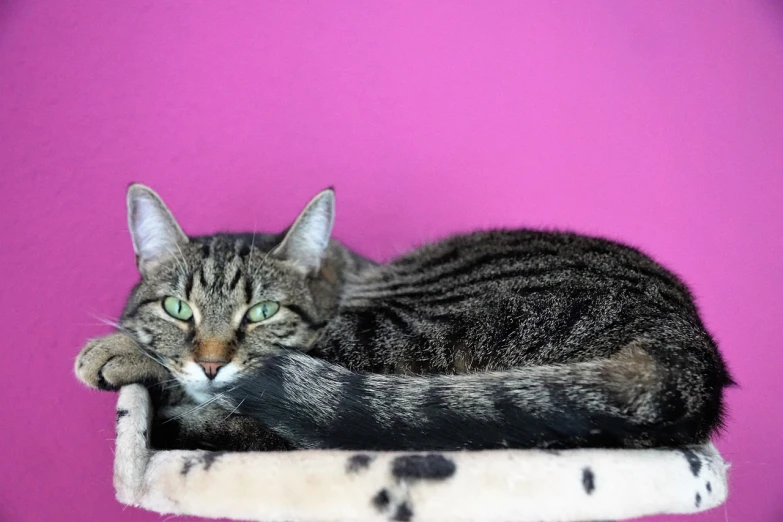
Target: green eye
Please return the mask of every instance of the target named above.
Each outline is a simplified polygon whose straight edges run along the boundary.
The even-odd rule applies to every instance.
[[[192,310],[188,304],[182,300],[175,297],[166,297],[163,301],[163,307],[167,314],[174,318],[184,321],[188,321],[192,318],[193,314]]]
[[[271,301],[268,301],[260,303],[253,306],[247,311],[246,315],[247,321],[254,323],[263,321],[274,315],[279,309],[278,303]]]

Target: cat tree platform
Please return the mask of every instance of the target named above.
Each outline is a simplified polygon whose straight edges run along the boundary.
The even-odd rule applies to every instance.
[[[508,450],[433,453],[330,451],[261,452],[155,451],[149,447],[151,408],[148,391],[139,384],[123,387],[119,393],[114,481],[119,502],[161,513],[270,522],[363,522],[370,521],[455,522],[522,522],[620,520],[654,514],[689,514],[711,509],[723,503],[727,495],[727,465],[712,444],[679,450],[570,450],[566,451]]]

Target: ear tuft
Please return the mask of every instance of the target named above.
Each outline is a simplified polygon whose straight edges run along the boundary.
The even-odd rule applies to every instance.
[[[300,214],[294,223],[289,229],[283,241],[272,251],[272,255],[280,259],[291,261],[306,271],[311,273],[319,270],[323,256],[328,246],[334,222],[335,202],[334,192],[333,188],[327,188],[314,197]]]
[[[128,187],[127,194],[128,222],[139,269],[144,275],[165,260],[176,255],[188,239],[160,197],[150,188],[140,184],[133,184]]]

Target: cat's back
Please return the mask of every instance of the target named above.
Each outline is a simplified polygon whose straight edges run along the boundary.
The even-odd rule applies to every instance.
[[[523,261],[566,259],[580,259],[586,263],[593,264],[614,260],[621,260],[640,265],[647,265],[660,268],[656,262],[636,248],[613,240],[564,231],[524,229],[492,229],[452,235],[442,239],[426,243],[387,262],[390,268],[417,264],[431,266],[474,256],[487,256],[481,258],[492,262],[491,256],[497,256],[499,260]]]
[[[616,349],[623,338],[645,326],[648,319],[674,318],[701,328],[697,312],[687,288],[674,275],[637,249],[611,241],[572,233],[529,230],[496,230],[457,235],[423,246],[383,264],[364,269],[346,286],[338,316],[330,323],[319,344],[328,356],[350,367],[372,371],[459,372],[461,367],[481,369],[504,368],[526,363],[551,363]]]
[[[690,293],[678,277],[636,248],[611,240],[568,232],[520,229],[516,230],[493,230],[454,235],[419,247],[369,271],[362,283],[369,287],[385,288],[399,297],[407,295],[421,295],[427,288],[432,291],[473,287],[520,293],[590,290],[594,291],[632,289],[650,294],[647,299],[662,293],[669,299],[674,299],[684,305],[691,303]]]

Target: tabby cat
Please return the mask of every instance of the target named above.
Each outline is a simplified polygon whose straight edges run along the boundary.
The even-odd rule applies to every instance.
[[[85,384],[109,390],[134,381],[148,384],[159,411],[154,430],[159,447],[242,449],[327,448],[390,450],[679,446],[704,442],[722,423],[723,389],[733,381],[684,284],[640,251],[611,241],[569,233],[522,230],[477,232],[429,244],[383,264],[368,260],[330,238],[334,217],[334,191],[325,189],[310,202],[288,230],[280,234],[221,234],[188,238],[157,194],[138,183],[128,189],[129,224],[141,280],[134,288],[119,321],[118,333],[90,341],[77,358],[76,373]]]

